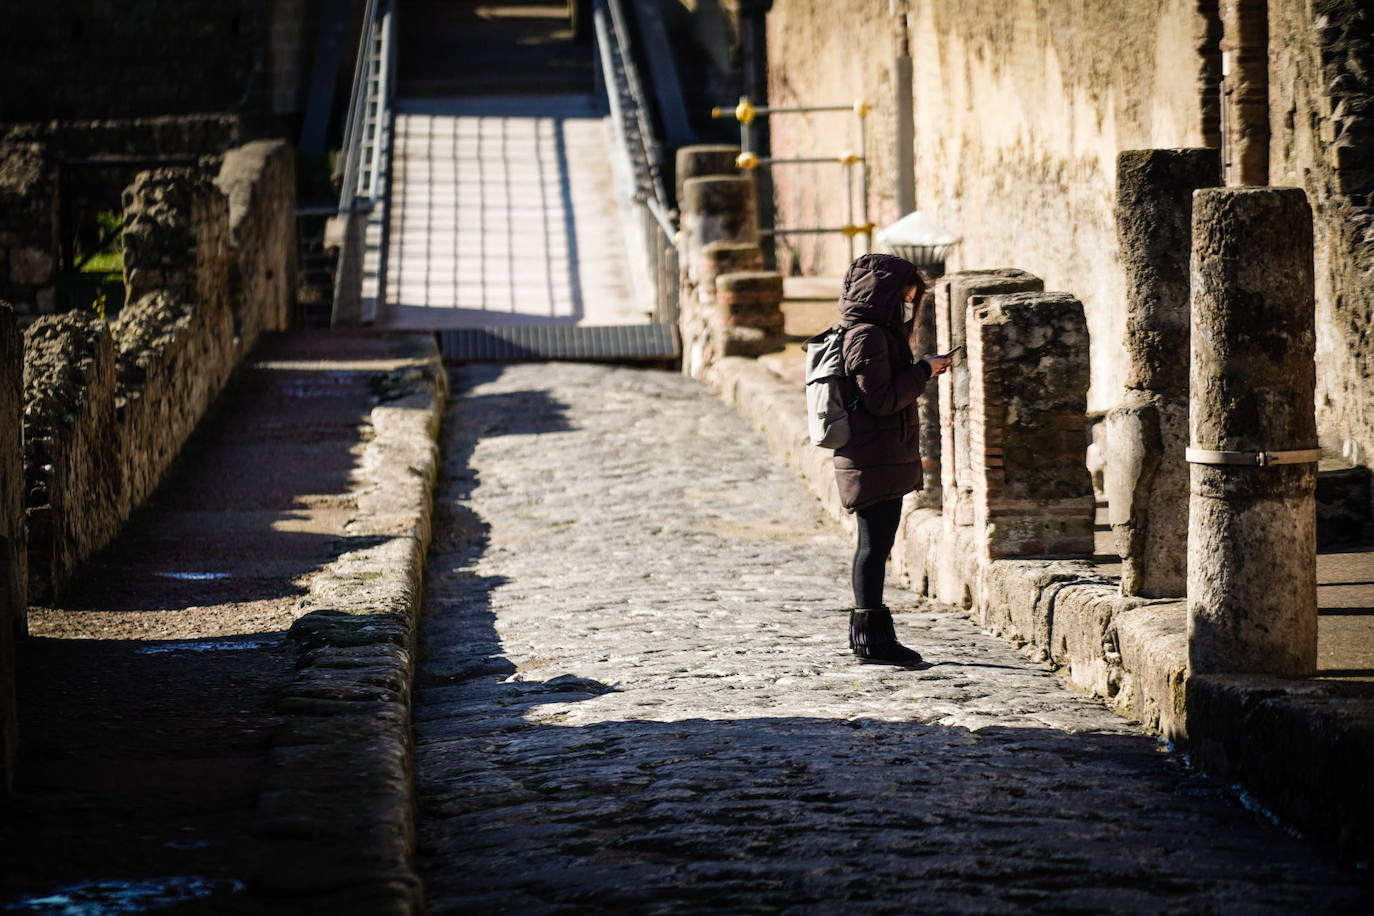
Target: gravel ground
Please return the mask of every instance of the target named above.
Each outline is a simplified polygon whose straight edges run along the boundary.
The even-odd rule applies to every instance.
[[[946,608],[892,592],[900,632],[931,664],[919,672],[854,664],[845,647],[849,542],[797,479],[771,461],[761,437],[698,383],[667,373],[598,366],[559,364],[463,368],[454,374],[414,713],[421,864],[431,912],[1101,912],[1342,912],[1368,909],[1366,875],[1243,808],[1231,790],[1189,770],[1151,737]]]

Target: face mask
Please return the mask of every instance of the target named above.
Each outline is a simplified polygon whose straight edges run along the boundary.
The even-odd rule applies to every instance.
[[[912,321],[915,313],[915,303],[913,302],[904,301],[902,306],[903,320],[904,323]]]

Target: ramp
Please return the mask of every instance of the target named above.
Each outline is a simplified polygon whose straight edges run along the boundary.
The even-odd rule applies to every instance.
[[[490,361],[495,362],[540,361],[634,361],[657,362],[676,359],[679,353],[679,345],[674,327],[660,324],[643,324],[630,326],[516,326],[500,328],[467,328],[439,332],[440,348],[446,362]]]

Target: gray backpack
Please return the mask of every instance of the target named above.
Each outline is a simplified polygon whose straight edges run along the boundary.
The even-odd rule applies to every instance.
[[[844,446],[851,437],[849,415],[857,406],[857,398],[851,403],[846,403],[844,395],[845,386],[844,357],[843,351],[845,327],[833,327],[805,341],[806,363],[805,385],[809,434],[812,444],[832,450]]]

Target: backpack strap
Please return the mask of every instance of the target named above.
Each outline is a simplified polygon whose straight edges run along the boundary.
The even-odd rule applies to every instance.
[[[863,409],[862,400],[862,395],[852,377],[846,371],[842,376],[851,388],[853,396],[845,406],[847,411],[852,414]],[[838,324],[835,329],[840,338],[841,360],[842,368],[846,368],[844,333],[851,328]]]

